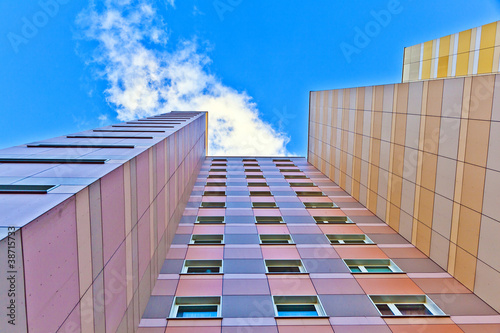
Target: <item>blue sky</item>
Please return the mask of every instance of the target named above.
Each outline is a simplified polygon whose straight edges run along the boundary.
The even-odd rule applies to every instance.
[[[170,0],[112,1],[95,6],[77,0],[43,0],[37,1],[1,1],[0,9],[0,148],[21,144],[105,125],[178,107],[210,109],[213,114],[211,143],[212,153],[273,154],[281,153],[306,154],[307,137],[308,91],[400,82],[403,48],[412,45],[500,19],[500,2],[489,0],[463,1],[338,1],[324,0],[308,1],[286,0]],[[379,12],[392,6],[398,10],[370,41],[347,60],[340,45],[353,44],[357,28],[364,29],[373,19],[372,11]]]

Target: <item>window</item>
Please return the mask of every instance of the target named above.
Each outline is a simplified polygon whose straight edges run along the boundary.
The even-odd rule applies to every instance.
[[[269,191],[250,191],[250,196],[272,196],[272,193]]]
[[[225,202],[202,202],[200,206],[200,207],[205,208],[225,208]]]
[[[100,129],[96,129],[92,131],[95,132],[132,132],[130,133],[139,132],[143,132],[160,133],[165,133],[165,131],[163,130],[118,130],[108,130]]]
[[[306,208],[339,208],[332,202],[305,202],[303,203]]]
[[[0,158],[0,163],[49,163],[72,164],[104,164],[109,159],[92,159],[84,158],[80,159],[66,158]]]
[[[225,191],[204,191],[203,195],[206,196],[226,196],[226,195]]]
[[[289,159],[273,159],[273,162],[291,162],[291,160]]]
[[[200,216],[196,219],[198,220],[194,223],[207,224],[220,224],[224,223],[224,216]]]
[[[275,202],[252,202],[253,209],[254,208],[278,208]]]
[[[53,143],[42,143],[40,144],[28,144],[27,147],[30,148],[105,148],[109,149],[118,148],[123,148],[130,149],[135,148],[135,145],[123,145],[119,144],[115,145],[107,144],[75,144]]]
[[[302,273],[307,272],[302,264],[301,260],[265,260],[266,269],[267,273]]]
[[[402,271],[392,260],[388,259],[345,259],[344,262],[348,266],[352,273],[401,273]]]
[[[280,172],[301,172],[301,170],[297,168],[298,169],[290,169],[286,168],[288,169],[279,169]]]
[[[268,187],[269,185],[265,182],[249,182],[248,185],[248,187]]]
[[[259,235],[261,244],[293,244],[293,241],[290,235],[286,234],[267,234],[265,235]]]
[[[226,169],[218,168],[212,168],[208,171],[211,172],[224,172],[228,171]]]
[[[226,176],[227,175],[209,175],[208,178],[224,178],[225,180]]]
[[[183,268],[181,273],[188,274],[217,274],[222,273],[222,260],[185,260]]]
[[[246,162],[257,162],[257,160],[255,159],[244,159],[241,161]]]
[[[275,224],[284,223],[282,217],[280,216],[259,216],[254,219],[256,219],[256,223],[263,224]]]
[[[298,167],[292,163],[276,163],[275,165],[278,167]]]
[[[223,244],[224,240],[224,235],[212,234],[214,235],[192,235],[190,242],[190,244]]]
[[[226,185],[226,183],[224,182],[208,182],[204,185],[206,186],[221,187],[225,187]]]
[[[59,186],[60,185],[22,185],[13,184],[9,185],[0,185],[0,193],[9,194],[45,194]]]
[[[246,175],[247,180],[248,179],[252,179],[263,178],[265,177],[262,175]]]
[[[296,191],[296,195],[299,196],[326,196],[320,191]]]
[[[346,216],[331,216],[323,217],[315,216],[314,218],[316,222],[316,223],[321,224],[323,223],[328,224],[343,224],[354,223]]]
[[[262,172],[262,170],[257,168],[258,169],[245,169],[244,172]]]
[[[221,158],[215,158],[211,160],[214,162],[227,162],[227,159]]]
[[[447,316],[427,295],[378,295],[376,296],[369,296],[382,316]]]
[[[321,305],[317,296],[273,296],[273,298],[275,309],[275,313],[277,317],[311,317],[324,316],[325,313]]]
[[[222,167],[226,168],[227,166],[227,164],[225,163],[213,163],[212,162],[211,167]]]
[[[284,178],[287,179],[308,179],[308,177],[304,175],[284,175]]]
[[[328,234],[330,235],[326,235],[329,240],[331,244],[374,244],[374,242],[367,236],[363,234]]]
[[[174,301],[172,309],[170,315],[171,318],[212,318],[221,316],[220,311],[221,297],[176,297]]]
[[[68,135],[65,137],[70,138],[80,138],[99,139],[153,139],[153,137],[151,136],[102,136],[82,135]]]
[[[314,183],[310,182],[291,182],[288,184],[292,187],[312,187],[317,186]]]

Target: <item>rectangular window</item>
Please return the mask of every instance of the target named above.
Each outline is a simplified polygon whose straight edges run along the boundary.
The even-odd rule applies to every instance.
[[[278,167],[298,167],[292,163],[276,163],[275,165]]]
[[[306,271],[301,261],[302,260],[265,260],[266,269],[267,273],[287,273],[285,274],[294,273],[305,273]]]
[[[183,268],[181,273],[188,274],[217,274],[222,273],[222,260],[185,260]]]
[[[226,195],[225,191],[204,191],[203,196],[226,196]]]
[[[104,164],[109,159],[92,159],[84,158],[80,159],[66,158],[0,158],[0,163],[43,163],[66,164]]]
[[[123,149],[121,148],[130,149],[135,148],[135,145],[123,145],[119,144],[115,145],[109,144],[74,144],[54,143],[43,143],[39,144],[28,144],[27,147],[30,148],[104,148],[109,149],[118,148]]]
[[[337,208],[339,207],[332,202],[305,202],[303,203],[306,208]]]
[[[213,163],[212,162],[211,167],[222,167],[226,168],[227,166],[227,164],[225,163]]]
[[[252,207],[255,208],[278,208],[275,202],[252,202]]]
[[[268,187],[269,185],[265,182],[248,182],[248,187]]]
[[[273,296],[273,300],[275,308],[275,313],[277,317],[310,317],[325,316],[325,313],[321,305],[317,296]]]
[[[79,138],[98,139],[153,139],[153,137],[151,136],[100,136],[82,135],[67,135],[66,138]]]
[[[225,175],[209,175],[208,178],[221,178],[221,179],[223,178],[224,179],[228,177]]]
[[[331,244],[347,244],[345,245],[354,244],[374,244],[374,242],[367,236],[363,234],[329,234],[327,235],[326,235],[329,240]]]
[[[213,234],[207,235],[200,235],[196,234],[198,235],[192,235],[191,237],[190,244],[223,244],[224,240],[224,235]]]
[[[257,162],[257,160],[255,159],[244,159],[241,161],[246,162]]]
[[[314,196],[326,196],[320,191],[296,191],[296,195],[300,197],[301,196],[305,196],[309,197]]]
[[[45,194],[59,186],[60,185],[22,185],[13,184],[9,185],[0,185],[0,193],[5,194]]]
[[[211,172],[224,172],[228,171],[226,169],[218,168],[212,168],[208,171]]]
[[[175,298],[170,315],[171,318],[211,318],[220,317],[221,315],[220,311],[221,299],[220,297],[175,297]]]
[[[116,132],[120,132],[139,133],[144,132],[153,133],[164,133],[167,131],[161,130],[118,130],[108,130],[100,129],[96,129],[92,131],[95,132],[111,132],[109,133]]]
[[[287,179],[310,179],[305,175],[284,175],[284,178]]]
[[[261,224],[277,224],[284,223],[284,222],[281,216],[259,216],[254,219],[256,219],[256,223]]]
[[[345,259],[344,262],[348,266],[352,273],[401,273],[402,271],[392,260],[388,259]]]
[[[224,223],[224,216],[199,216],[196,221],[195,223],[206,224],[220,224]]]
[[[301,170],[297,168],[298,169],[294,169],[282,168],[284,169],[279,169],[280,172],[301,172]]]
[[[345,224],[354,223],[346,216],[326,216],[328,217],[315,216],[314,218],[317,224]]]
[[[225,208],[225,202],[202,202],[200,206],[200,207],[205,208]]]
[[[382,316],[447,316],[427,295],[377,295],[375,296],[369,296]]]
[[[272,196],[272,193],[269,191],[250,191],[250,196]]]
[[[215,158],[211,160],[214,162],[227,162],[227,159],[223,158]]]
[[[314,183],[310,182],[291,182],[288,184],[292,187],[315,187],[316,185]]]
[[[246,179],[262,179],[265,177],[262,175],[246,175]]]
[[[290,235],[286,234],[267,234],[265,235],[259,235],[261,244],[293,244],[293,241]]]
[[[221,187],[225,187],[226,185],[226,183],[224,182],[208,182],[204,185],[206,186]]]
[[[273,159],[273,162],[291,162],[291,160],[289,159]]]

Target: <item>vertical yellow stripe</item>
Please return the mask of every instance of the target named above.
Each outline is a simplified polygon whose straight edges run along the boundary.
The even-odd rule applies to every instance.
[[[458,50],[456,69],[456,76],[463,76],[467,75],[468,71],[469,56],[471,36],[471,30],[467,30],[459,33]]]
[[[494,50],[495,38],[496,36],[497,22],[496,22],[482,26],[479,58],[478,67],[478,74],[492,73],[492,71],[496,71],[493,67]]]

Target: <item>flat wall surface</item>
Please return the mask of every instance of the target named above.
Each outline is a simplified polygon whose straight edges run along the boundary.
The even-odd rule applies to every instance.
[[[343,189],[451,274],[498,311],[500,307],[500,264],[498,236],[500,232],[500,161],[498,152],[500,148],[500,75],[484,75],[470,77],[326,91],[312,92],[310,96],[310,111],[308,160]]]

